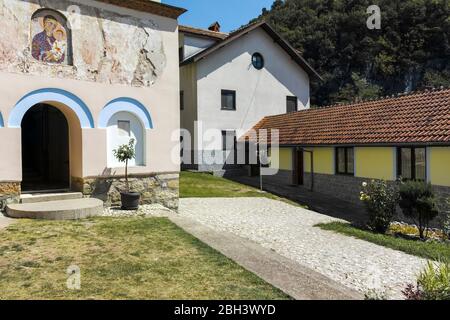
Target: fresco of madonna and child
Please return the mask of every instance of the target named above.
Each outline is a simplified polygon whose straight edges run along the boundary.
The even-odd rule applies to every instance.
[[[57,19],[50,15],[45,15],[47,16],[34,18],[32,24],[32,55],[36,60],[47,63],[56,64],[67,64],[67,33],[65,29]]]

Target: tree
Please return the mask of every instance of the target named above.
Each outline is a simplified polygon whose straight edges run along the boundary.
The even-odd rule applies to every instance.
[[[128,144],[120,145],[117,149],[113,150],[113,153],[116,158],[119,162],[121,162],[125,163],[125,175],[127,190],[128,194],[130,191],[130,189],[128,177],[128,162],[133,159],[134,159],[136,155],[135,152],[135,140],[131,139]]]
[[[431,87],[450,86],[450,0],[417,0],[413,1],[395,0],[380,0],[376,2],[381,9],[382,21],[381,30],[370,30],[365,26],[368,16],[366,9],[374,2],[367,0],[275,0],[270,10],[266,10],[254,21],[265,19],[293,45],[323,78],[323,82],[313,79],[311,85],[311,101],[313,106],[321,106],[367,98],[374,98]]]
[[[405,216],[411,219],[418,228],[420,237],[421,239],[425,239],[427,235],[425,233],[429,226],[429,222],[433,220],[438,214],[436,207],[436,203],[431,184],[420,181],[415,181],[411,180],[402,183],[399,190],[400,198],[399,204]]]

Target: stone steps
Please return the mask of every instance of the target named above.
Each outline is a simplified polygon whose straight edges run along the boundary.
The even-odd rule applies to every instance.
[[[96,216],[103,214],[103,202],[100,200],[92,198],[85,198],[81,199],[75,199],[39,202],[30,203],[12,204],[8,205],[6,209],[6,213],[8,217],[15,218],[41,219],[46,220],[76,220]]]
[[[22,204],[33,203],[45,202],[54,201],[69,200],[78,199],[82,199],[83,197],[82,193],[78,192],[73,192],[75,193],[61,193],[39,194],[22,194],[20,197],[20,201]]]

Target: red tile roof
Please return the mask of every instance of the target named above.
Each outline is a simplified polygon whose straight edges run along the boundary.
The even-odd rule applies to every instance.
[[[192,34],[203,37],[212,38],[218,40],[223,40],[228,37],[228,33],[218,32],[213,31],[209,30],[201,29],[188,26],[180,25],[179,28],[179,32],[185,33]]]
[[[301,146],[324,145],[362,145],[366,144],[393,145],[414,143],[419,144],[439,144],[450,145],[450,89],[426,91],[393,97],[379,100],[307,110],[263,118],[254,128],[257,132],[261,129],[268,129],[269,135],[269,141],[265,141],[262,134],[260,143],[270,142],[270,129],[279,129],[280,145],[297,145]],[[251,140],[248,132],[242,139]]]

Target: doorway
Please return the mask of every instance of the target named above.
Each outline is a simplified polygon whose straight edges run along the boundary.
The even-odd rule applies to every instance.
[[[22,192],[38,192],[61,191],[70,189],[70,172],[69,149],[69,129],[67,120],[64,114],[56,108],[47,104],[37,104],[27,111],[22,121],[22,172],[23,176],[22,181]]]
[[[304,153],[302,149],[294,149],[294,178],[293,176],[294,181],[294,185],[304,185]]]

